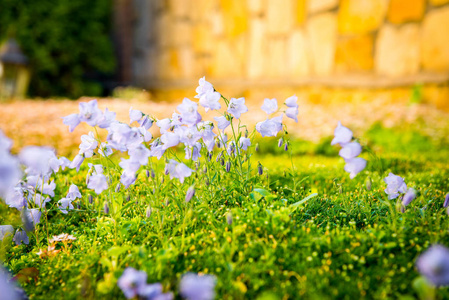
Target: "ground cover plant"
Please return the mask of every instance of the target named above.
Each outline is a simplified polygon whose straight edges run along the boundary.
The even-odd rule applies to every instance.
[[[335,136],[317,145],[290,139],[284,118],[298,119],[299,109],[295,95],[280,103],[275,99],[265,99],[261,108],[268,116],[253,128],[240,123],[240,115],[249,113],[243,98],[224,98],[203,77],[196,91],[198,102],[184,99],[170,118],[158,120],[145,112],[129,109],[130,121],[118,122],[113,111],[99,109],[96,101],[81,103],[79,112],[65,117],[63,121],[71,132],[81,121],[91,125],[93,130],[82,136],[78,155],[73,158],[57,157],[52,149],[43,147],[26,147],[16,155],[10,154],[11,140],[0,135],[0,195],[3,200],[0,206],[0,257],[4,266],[0,274],[0,288],[9,299],[28,297],[35,299],[65,298],[113,299],[117,298],[154,299],[323,299],[448,298],[449,270],[448,229],[448,146],[437,144],[416,132],[389,131],[376,126],[359,139],[342,123],[336,124]],[[199,115],[198,104],[206,109],[207,114]]]

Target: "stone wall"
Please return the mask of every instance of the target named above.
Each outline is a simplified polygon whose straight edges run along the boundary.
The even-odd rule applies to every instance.
[[[264,86],[277,85],[300,86],[315,84],[340,87],[383,87],[410,85],[417,83],[447,83],[449,76],[449,0],[133,0],[132,77],[133,84],[149,88],[161,88],[172,89],[190,86],[203,76],[217,84],[227,86]]]

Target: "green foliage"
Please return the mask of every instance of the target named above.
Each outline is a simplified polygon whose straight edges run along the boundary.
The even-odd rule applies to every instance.
[[[0,12],[0,40],[4,40],[11,35],[15,37],[25,54],[29,57],[32,74],[30,90],[30,95],[43,97],[58,96],[65,96],[75,98],[84,95],[96,96],[101,94],[102,90],[101,84],[93,78],[114,71],[115,63],[110,36],[110,20],[112,5],[110,0],[77,0],[73,1],[57,0],[41,0],[37,1],[29,0],[2,0]]]
[[[199,272],[217,275],[217,299],[404,299],[427,298],[434,295],[436,300],[449,298],[449,288],[432,288],[426,285],[415,268],[415,259],[431,245],[437,243],[449,246],[449,219],[442,204],[449,185],[449,165],[433,157],[438,148],[430,140],[425,152],[412,145],[405,153],[390,149],[401,149],[402,139],[387,129],[380,129],[389,143],[383,144],[383,140],[373,138],[369,143],[373,148],[390,147],[382,156],[382,169],[370,161],[370,169],[363,171],[353,180],[343,171],[343,158],[312,153],[321,147],[310,145],[310,154],[294,155],[295,171],[289,170],[291,160],[285,151],[255,155],[254,159],[261,162],[267,172],[250,180],[256,183],[253,188],[245,187],[230,173],[220,172],[209,174],[210,184],[206,184],[201,174],[190,177],[184,187],[195,183],[196,193],[191,202],[185,203],[185,189],[178,182],[163,174],[163,162],[151,161],[157,177],[147,178],[144,169],[139,175],[137,184],[113,196],[107,195],[97,196],[85,188],[86,167],[77,172],[69,170],[57,175],[57,200],[65,195],[71,182],[80,185],[83,196],[79,209],[64,215],[52,207],[47,220],[43,220],[28,246],[13,246],[7,251],[5,263],[15,274],[31,266],[40,270],[37,279],[21,283],[31,299],[61,298],[124,299],[123,294],[115,283],[128,265],[148,273],[148,283],[161,282],[166,291],[177,291],[180,277],[186,272]],[[395,200],[387,200],[383,179],[391,171],[403,176],[408,186],[416,189],[418,197],[401,213]],[[78,238],[70,245],[57,244],[58,255],[46,258],[35,254],[48,246],[47,238],[63,232],[69,233]],[[0,223],[13,223],[18,214],[4,216],[5,206],[0,204]],[[107,197],[114,197],[109,214],[105,215],[100,209]],[[224,168],[213,158],[209,170]],[[144,213],[149,205],[153,209],[149,219]],[[364,183],[369,175],[372,187],[367,189]],[[449,147],[438,151],[444,156],[449,155]],[[88,203],[88,194],[94,195],[93,206]],[[232,224],[227,223],[227,214],[232,214]],[[291,145],[305,145],[300,141],[292,141]],[[271,145],[265,143],[261,148],[267,150]],[[404,131],[401,135],[416,136]],[[368,136],[377,137],[372,131]]]

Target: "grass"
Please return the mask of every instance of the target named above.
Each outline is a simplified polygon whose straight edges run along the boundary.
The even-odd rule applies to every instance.
[[[163,174],[163,164],[153,161],[156,179],[147,178],[144,170],[140,173],[137,184],[119,192],[98,196],[86,188],[85,180],[87,169],[65,171],[56,175],[56,199],[64,197],[71,182],[79,185],[83,197],[77,210],[65,215],[50,207],[47,219],[42,220],[28,245],[15,246],[9,241],[3,241],[0,257],[13,274],[18,274],[21,285],[31,299],[108,299],[125,298],[116,283],[126,266],[147,271],[149,283],[161,282],[165,290],[177,292],[180,277],[187,272],[215,274],[217,299],[385,299],[389,298],[412,299],[420,296],[419,275],[415,267],[415,259],[432,244],[439,243],[449,246],[449,218],[442,204],[449,185],[448,147],[441,141],[434,141],[410,129],[388,129],[375,125],[360,140],[364,148],[363,157],[369,161],[368,167],[353,180],[343,171],[344,162],[338,155],[338,147],[331,147],[329,138],[318,144],[297,140],[290,143],[295,172],[291,172],[291,163],[288,153],[276,147],[276,141],[260,142],[262,148],[251,159],[254,168],[257,160],[264,166],[264,174],[260,176],[253,172],[244,185],[234,173],[223,172],[223,167],[213,159],[207,173],[198,172],[183,186]],[[404,178],[408,186],[417,189],[418,197],[401,213],[394,200],[387,200],[383,179],[390,171]],[[55,245],[58,252],[46,257],[37,255],[40,249],[46,249],[51,236],[69,232],[77,238],[75,242]],[[0,224],[20,225],[20,213],[0,202]],[[194,197],[188,204],[184,201],[186,186],[194,183],[197,191]],[[440,288],[435,291],[437,299],[449,298],[448,288]],[[101,210],[106,200],[110,206],[110,214],[104,214]],[[94,204],[89,204],[88,195],[94,196]],[[151,217],[146,218],[146,211],[151,206]],[[226,221],[232,214],[232,224]],[[211,174],[214,168],[222,171]],[[306,199],[302,204],[292,205]]]

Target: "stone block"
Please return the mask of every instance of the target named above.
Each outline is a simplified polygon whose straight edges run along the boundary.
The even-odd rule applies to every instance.
[[[314,74],[321,75],[328,75],[333,72],[337,32],[337,17],[331,13],[324,13],[311,17],[307,24],[307,31],[308,39],[310,42],[310,47],[312,55],[312,69]]]
[[[308,6],[308,13],[311,14],[322,12],[336,8],[339,2],[339,0],[309,0],[307,4]]]
[[[263,0],[247,0],[247,4],[248,10],[251,14],[255,15],[259,15],[263,14],[264,10],[265,1]]]
[[[267,33],[274,35],[286,35],[292,27],[293,23],[294,9],[293,0],[267,0],[266,18],[267,26]]]
[[[211,74],[214,78],[227,79],[231,77],[241,77],[243,73],[243,64],[242,64],[244,56],[244,48],[243,46],[244,42],[243,37],[239,37],[232,40],[232,42],[228,40],[224,39],[220,39],[215,45],[215,49],[213,55],[213,62],[211,68]]]
[[[383,22],[388,8],[388,0],[341,0],[338,16],[338,31],[343,34],[361,34],[368,33],[377,29],[378,29]]]
[[[220,5],[223,16],[224,29],[226,36],[231,38],[239,35],[247,31],[248,25],[248,15],[245,1],[239,0],[221,0]]]
[[[444,8],[433,10],[426,14],[422,25],[421,44],[421,63],[424,70],[436,72],[449,72],[449,7],[444,7]]]
[[[169,35],[170,40],[169,45],[178,47],[182,46],[191,45],[192,43],[192,28],[191,23],[187,20],[180,19],[180,20],[173,20],[165,31],[162,31],[158,34],[165,35]]]
[[[337,72],[345,73],[350,72],[368,71],[373,69],[373,47],[374,41],[372,34],[365,34],[365,35],[345,37],[340,38],[337,42],[335,58],[335,68]]]
[[[306,19],[307,15],[307,5],[306,0],[294,0],[293,3],[293,13],[294,11],[293,20],[293,25],[295,25],[299,26],[303,25]]]
[[[439,6],[449,3],[449,0],[430,0],[430,3],[435,6]]]
[[[391,23],[395,24],[399,24],[412,21],[417,21],[421,20],[425,12],[426,6],[426,0],[391,0],[389,5],[388,14],[388,19]]]
[[[193,50],[198,53],[209,53],[213,51],[214,42],[215,38],[213,35],[212,28],[206,24],[199,24],[193,27],[192,38],[192,42]]]
[[[188,0],[168,0],[168,5],[169,13],[173,15],[174,17],[179,18],[188,18],[189,14],[193,7],[194,1]]]
[[[247,46],[248,48],[246,62],[246,73],[248,78],[254,79],[263,77],[264,73],[265,63],[265,55],[266,51],[265,46],[266,46],[265,23],[262,19],[256,18],[251,20],[250,24],[248,42]]]
[[[271,38],[266,45],[266,57],[265,55],[266,63],[266,69],[264,73],[264,77],[271,78],[280,78],[285,77],[287,69],[287,61],[286,42],[285,38],[281,37],[282,38]]]
[[[398,28],[392,25],[385,24],[379,31],[375,49],[375,69],[378,74],[385,75],[393,77],[397,77],[416,74],[419,70],[420,51],[419,40],[420,30],[418,24],[408,24]]]
[[[297,30],[292,31],[288,39],[287,44],[287,75],[292,76],[305,76],[310,74],[310,51],[306,35],[304,31],[299,29],[295,29]]]

